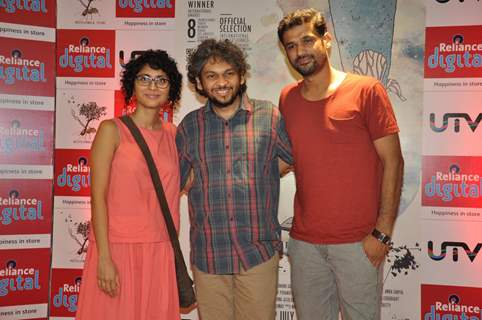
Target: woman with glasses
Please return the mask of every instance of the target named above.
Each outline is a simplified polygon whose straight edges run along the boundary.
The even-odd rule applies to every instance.
[[[76,319],[83,320],[101,319],[106,320],[117,320],[180,319],[173,252],[163,217],[150,176],[146,162],[138,146],[126,126],[119,119],[115,118],[101,122],[93,143],[90,156],[91,172],[91,189],[92,227],[89,239],[90,243],[85,264]],[[135,105],[135,110],[130,116],[141,132],[149,147],[157,167],[175,225],[179,228],[179,168],[175,140],[175,127],[170,123],[164,122],[160,116],[161,109],[168,104],[174,105],[179,101],[182,79],[175,62],[164,50],[148,50],[127,64],[121,78],[122,88],[127,102]]]

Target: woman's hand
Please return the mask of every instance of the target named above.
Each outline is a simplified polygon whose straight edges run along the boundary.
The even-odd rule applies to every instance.
[[[120,287],[118,273],[117,269],[114,263],[111,258],[99,258],[98,262],[97,275],[97,279],[98,285],[101,290],[108,295],[112,297],[116,297],[119,293],[119,289]]]

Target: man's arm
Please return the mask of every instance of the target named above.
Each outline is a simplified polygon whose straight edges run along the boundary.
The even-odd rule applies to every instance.
[[[378,139],[373,142],[377,153],[383,165],[383,171],[380,202],[380,207],[375,228],[381,232],[391,237],[393,232],[394,224],[397,216],[401,193],[403,174],[404,161],[402,156],[398,134],[393,134]],[[363,241],[363,245],[366,253],[370,261],[377,267],[382,263],[388,250],[388,246],[382,243],[370,234]]]
[[[291,143],[287,132],[285,123],[283,117],[280,112],[279,116],[279,120],[277,130],[277,153],[279,161],[279,165],[280,175],[282,176],[292,170],[292,166],[294,162]]]
[[[176,146],[178,151],[180,170],[180,188],[181,192],[187,192],[190,187],[191,187],[193,179],[193,174],[190,160],[189,156],[187,152],[187,139],[186,134],[183,123],[182,121],[177,128],[176,139]]]

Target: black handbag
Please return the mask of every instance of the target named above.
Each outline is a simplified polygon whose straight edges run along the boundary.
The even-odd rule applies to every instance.
[[[188,308],[196,302],[195,291],[194,293],[193,282],[188,273],[186,265],[181,251],[177,233],[171,216],[158,171],[155,164],[148,146],[143,137],[140,131],[133,121],[129,116],[122,116],[120,119],[127,127],[131,133],[145,157],[152,180],[160,205],[165,221],[168,233],[170,238],[174,253],[175,261],[176,277],[179,299],[179,303],[182,308]]]

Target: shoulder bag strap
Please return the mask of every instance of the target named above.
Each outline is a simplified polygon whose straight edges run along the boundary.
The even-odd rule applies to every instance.
[[[128,128],[142,152],[146,161],[157,196],[165,221],[167,229],[174,251],[181,252],[178,237],[167,202],[158,171],[149,148],[138,127],[136,126],[131,117],[126,115],[119,118]]]

